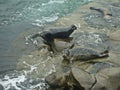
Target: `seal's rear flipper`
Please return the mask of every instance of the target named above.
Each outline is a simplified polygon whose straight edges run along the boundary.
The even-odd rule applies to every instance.
[[[91,10],[95,10],[103,14],[104,14],[103,10],[98,8],[92,7],[88,8]]]
[[[99,57],[103,58],[104,57],[109,57],[108,53],[110,52],[108,50],[104,50],[106,51],[101,52],[99,56]]]
[[[109,50],[106,50],[100,53],[101,54],[108,54],[109,52]]]

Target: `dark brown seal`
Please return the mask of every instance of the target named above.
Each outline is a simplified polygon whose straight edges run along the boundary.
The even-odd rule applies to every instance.
[[[90,7],[90,10],[94,10],[100,12],[102,15],[104,19],[111,19],[112,15],[112,14],[102,9],[94,7]]]
[[[56,38],[60,39],[64,39],[69,38],[69,37],[72,33],[73,31],[77,29],[78,28],[74,25],[69,26],[71,27],[63,28],[59,28],[51,29],[47,31],[44,31],[40,33],[38,33],[32,36],[31,38],[33,38],[33,39],[37,37],[42,37],[44,43],[50,46],[50,50],[51,49],[55,46],[54,43],[54,39]],[[53,51],[53,50],[52,49],[52,51]]]
[[[63,28],[59,28],[51,29],[47,31],[44,31],[40,33],[38,33],[32,36],[31,38],[35,38],[39,36],[43,38],[44,40],[48,42],[51,41],[56,38],[63,39],[67,38],[71,35],[73,31],[77,29],[78,28],[74,25],[69,26],[71,27]]]

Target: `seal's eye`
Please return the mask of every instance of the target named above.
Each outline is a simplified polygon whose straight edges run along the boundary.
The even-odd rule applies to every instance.
[[[71,28],[74,30],[78,28],[74,25],[71,25]]]

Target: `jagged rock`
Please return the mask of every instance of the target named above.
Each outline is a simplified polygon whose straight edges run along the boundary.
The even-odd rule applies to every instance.
[[[55,47],[54,39],[58,38],[59,39],[64,39],[69,38],[69,37],[74,31],[75,30],[78,28],[74,25],[69,26],[71,27],[63,28],[59,28],[51,29],[47,31],[45,31],[35,34],[32,36],[30,37],[33,39],[37,38],[38,37],[42,37],[43,40],[42,40],[44,44],[48,45],[51,51],[55,52],[57,50],[54,49]]]
[[[118,68],[109,68],[102,70],[97,74],[96,75],[96,79],[97,81],[93,88],[90,90],[120,90],[120,81],[119,83],[120,79],[120,67],[116,67]]]
[[[98,6],[94,7],[98,9],[99,8],[99,12],[98,10],[96,11],[91,11],[91,13],[88,13],[90,14],[83,16],[86,18],[84,20],[89,24],[87,25],[91,25],[89,26],[100,29],[106,28],[111,30],[115,28],[120,28],[120,18],[119,20],[120,16],[119,18],[120,14],[120,11],[119,13],[120,9],[119,6],[115,6],[115,4],[114,2],[114,6],[112,3],[112,1],[110,5],[106,4],[108,5],[103,4],[105,5],[101,5],[101,7],[97,7]],[[110,13],[111,14],[107,13],[106,15],[106,11],[109,11]],[[108,18],[108,15],[110,15],[110,18]],[[117,2],[116,4],[119,3],[120,5],[120,2]]]
[[[108,68],[117,67],[117,65],[107,62],[96,62],[94,63],[95,62],[91,63],[91,65],[87,68],[87,72],[88,71],[91,73],[95,74],[104,69]]]
[[[112,33],[110,33],[109,37],[111,38],[109,39],[116,41],[120,41],[120,30],[116,31]]]
[[[73,77],[79,84],[79,88],[83,88],[80,90],[90,90],[91,89],[93,84],[96,82],[95,79],[94,75],[91,74],[81,69],[77,68],[72,68],[72,73],[71,73]],[[76,86],[76,83],[71,82],[73,83],[73,86],[75,84]],[[70,82],[70,81],[69,80],[69,82]]]
[[[59,74],[55,72],[51,74],[46,77],[45,80],[48,84],[48,86],[49,84],[51,88],[61,88],[66,86],[67,82],[68,75],[67,74],[59,73]]]
[[[64,39],[54,39],[54,43],[55,45],[56,46],[52,47],[54,51],[55,52],[59,52],[63,51],[63,50],[68,48],[72,48],[73,44],[72,41],[72,37]]]
[[[76,33],[73,35],[74,37],[75,46],[78,47],[78,46],[88,48],[92,48],[96,50],[100,50],[103,51],[104,49],[108,49],[108,48],[110,45],[110,40],[108,36],[106,34],[102,33],[89,32],[85,31],[81,31],[81,32]]]

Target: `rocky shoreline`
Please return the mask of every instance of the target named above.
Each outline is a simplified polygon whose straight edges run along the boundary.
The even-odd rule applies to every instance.
[[[61,18],[54,23],[54,25],[51,25],[44,27],[44,29],[54,27],[60,27],[58,26],[64,27],[69,26],[73,24],[77,25],[78,29],[70,36],[74,38],[73,39],[72,41],[68,42],[61,40],[56,39],[54,40],[56,48],[57,54],[50,52],[45,48],[40,48],[44,46],[42,45],[44,44],[39,43],[39,50],[33,52],[29,55],[24,56],[20,59],[18,64],[17,65],[17,69],[20,70],[24,69],[28,70],[30,69],[25,62],[29,63],[31,65],[35,65],[37,68],[33,70],[32,74],[31,75],[32,78],[45,78],[46,83],[49,85],[49,89],[48,87],[47,90],[120,90],[120,82],[119,84],[120,78],[120,27],[120,1],[118,0],[113,1],[111,0],[105,0],[107,1],[101,0],[103,1],[94,1],[80,7],[75,11],[73,13]],[[63,60],[63,54],[62,50],[67,48],[71,46],[74,42],[74,46],[73,48],[79,47],[80,48],[85,48],[94,50],[98,52],[101,52],[108,49],[109,51],[109,57],[96,59],[85,61],[74,61],[74,62],[70,64],[67,62]],[[104,15],[100,12],[98,11],[88,9],[93,6],[104,11]],[[108,19],[108,13],[112,14],[111,15]]]

